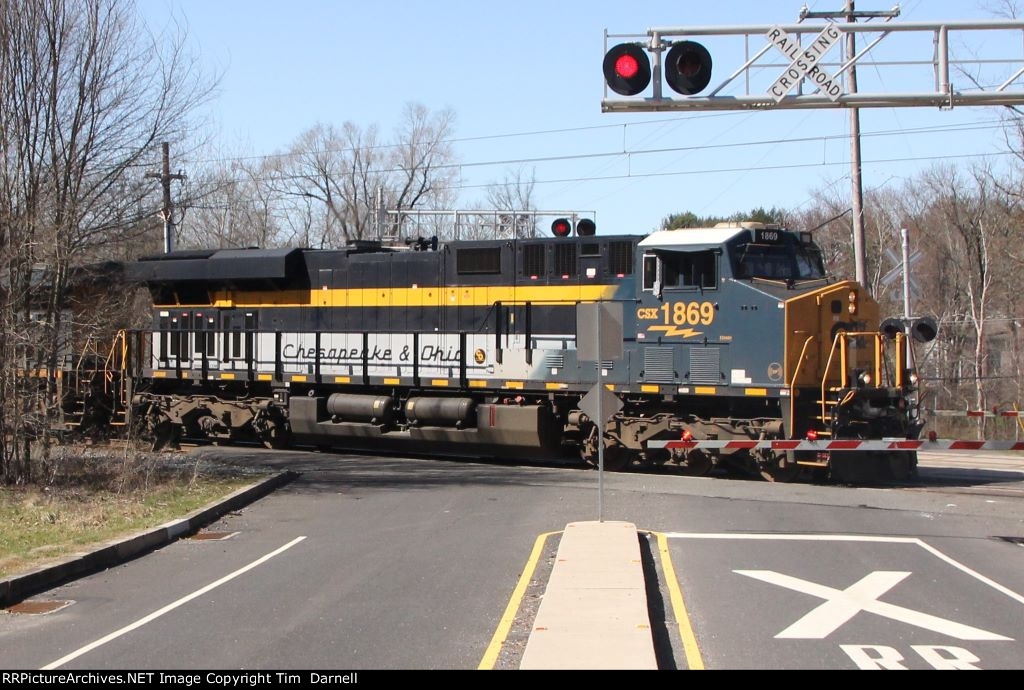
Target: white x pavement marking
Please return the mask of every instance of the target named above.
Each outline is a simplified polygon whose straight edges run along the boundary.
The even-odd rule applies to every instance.
[[[875,571],[843,591],[772,571],[758,571],[734,570],[738,574],[823,599],[823,603],[777,635],[776,639],[824,639],[859,613],[863,611],[963,640],[1008,641],[1013,639],[907,608],[879,601],[877,599],[908,577],[911,572]]]

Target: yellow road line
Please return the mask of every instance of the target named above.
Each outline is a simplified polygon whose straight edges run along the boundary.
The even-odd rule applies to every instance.
[[[492,670],[497,662],[498,656],[505,641],[519,608],[547,540],[551,536],[562,532],[553,532],[543,533],[536,538],[533,549],[519,580],[488,647],[479,665],[477,670]]]
[[[689,670],[706,670],[699,646],[686,607],[670,555],[667,538],[664,533],[648,531],[657,538],[662,567],[670,594],[670,598],[678,626]]]

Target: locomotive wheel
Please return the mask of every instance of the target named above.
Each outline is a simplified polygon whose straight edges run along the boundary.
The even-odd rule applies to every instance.
[[[767,481],[775,483],[790,483],[796,480],[801,472],[801,467],[793,460],[788,459],[785,454],[776,454],[770,461],[759,461],[759,468],[761,476]]]
[[[707,476],[710,472],[713,466],[713,462],[711,456],[699,450],[691,450],[686,456],[679,466],[680,474],[691,477],[700,477]]]
[[[288,433],[281,425],[276,424],[268,431],[260,434],[260,439],[265,448],[275,450],[280,450],[288,447]]]
[[[615,472],[622,471],[631,465],[632,453],[625,447],[617,444],[607,446],[604,451],[604,465],[606,470]]]
[[[171,450],[179,450],[182,433],[182,426],[174,424],[169,421],[164,421],[154,427],[154,437],[152,447],[152,451],[158,451],[166,449]]]
[[[609,471],[621,471],[625,469],[632,463],[633,453],[627,448],[617,443],[606,441],[604,452],[604,470]],[[599,465],[599,458],[597,448],[592,437],[581,449],[581,456],[586,463],[596,469]]]

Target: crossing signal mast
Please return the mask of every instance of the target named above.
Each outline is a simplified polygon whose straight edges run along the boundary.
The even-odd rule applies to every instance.
[[[847,0],[844,12],[811,12],[804,8],[796,25],[685,26],[649,28],[645,34],[605,34],[603,112],[703,111],[805,109],[850,109],[856,280],[867,288],[866,254],[862,224],[858,108],[907,107],[1024,106],[1024,56],[958,59],[949,46],[981,39],[980,46],[992,43],[993,32],[1024,34],[1024,21],[893,22],[900,14],[899,6],[884,12],[854,11],[854,0]],[[868,62],[879,75],[877,89],[858,89],[856,66]],[[708,44],[718,51],[715,60],[732,71],[713,87],[714,61]],[[983,68],[992,85],[967,76]],[[951,79],[954,73],[962,74],[969,87],[961,88]],[[885,53],[890,44],[899,44],[902,54]],[[843,46],[840,58],[830,57],[836,44]],[[664,84],[680,96],[666,98]],[[1003,70],[1001,78],[992,80],[992,70]],[[609,39],[627,39],[609,48]],[[905,85],[905,90],[888,87],[893,84]],[[728,51],[734,64],[721,56]],[[830,21],[845,17],[847,24]],[[624,98],[609,97],[609,90]],[[856,38],[865,39],[858,48]]]
[[[601,103],[603,112],[849,108],[996,106],[1024,104],[1024,56],[958,59],[950,45],[983,46],[996,38],[993,32],[1024,34],[1024,20],[924,22],[894,22],[898,9],[884,12],[803,13],[799,23],[778,25],[689,26],[649,28],[645,34],[605,34],[606,50],[603,67],[607,91]],[[972,83],[963,89],[952,80],[957,67],[965,74],[982,66],[988,70],[1003,68],[1010,76],[986,85]],[[882,76],[879,89],[852,91],[849,82],[853,69],[867,63]],[[811,23],[823,17],[882,18],[880,22]],[[862,46],[835,58],[834,45],[849,46],[850,35],[864,39]],[[712,72],[724,66],[732,71],[712,88]],[[898,42],[902,51],[897,57],[884,49]],[[682,97],[665,97],[664,84]],[[609,48],[609,39],[629,39]],[[608,89],[628,98],[608,98]],[[736,64],[731,64],[720,54],[727,51]],[[890,84],[902,84],[906,89],[887,88]],[[719,52],[713,63],[711,45]]]

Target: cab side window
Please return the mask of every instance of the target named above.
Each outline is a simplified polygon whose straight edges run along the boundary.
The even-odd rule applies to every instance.
[[[667,288],[692,289],[712,289],[717,286],[718,276],[718,252],[711,250],[695,252],[674,252],[666,253],[662,256],[663,266],[663,285]]]
[[[683,289],[696,290],[716,289],[719,277],[719,260],[720,252],[716,250],[707,250],[692,252],[668,251],[645,255],[643,261],[643,290],[659,292],[663,289]]]
[[[654,291],[657,283],[658,259],[656,255],[645,255],[643,258],[643,291]]]

